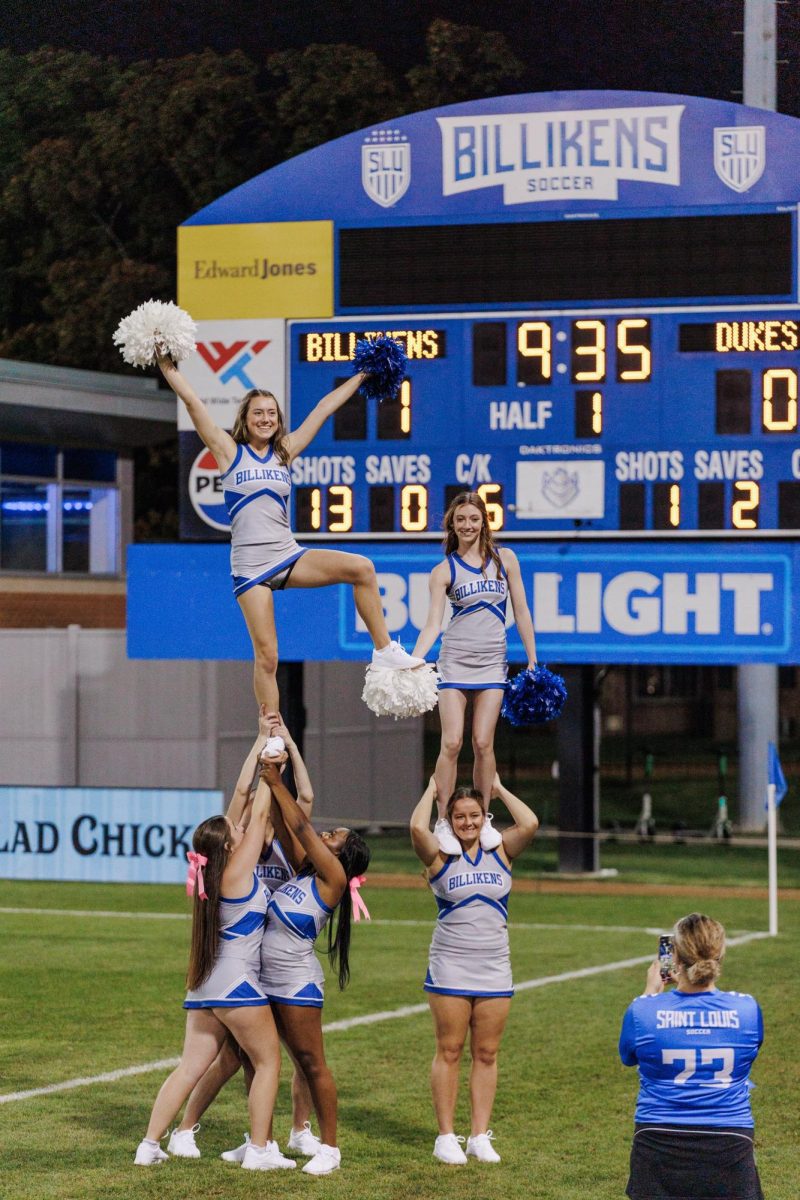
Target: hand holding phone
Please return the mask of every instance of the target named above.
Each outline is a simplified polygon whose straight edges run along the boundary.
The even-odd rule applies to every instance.
[[[672,973],[674,965],[673,950],[673,938],[669,935],[661,935],[659,939],[658,957],[661,979],[666,982],[673,979]]]

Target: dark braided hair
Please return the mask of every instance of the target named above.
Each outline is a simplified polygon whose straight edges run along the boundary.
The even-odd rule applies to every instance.
[[[370,859],[370,849],[361,834],[350,830],[338,858],[346,874],[347,884],[336,909],[336,928],[334,933],[333,919],[328,928],[328,955],[332,966],[335,970],[338,964],[338,978],[339,986],[342,990],[347,986],[350,976],[349,957],[352,911],[352,901],[349,884],[353,878],[366,872]]]

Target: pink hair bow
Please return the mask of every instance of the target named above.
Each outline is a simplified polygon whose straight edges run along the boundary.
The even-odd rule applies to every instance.
[[[361,898],[359,889],[366,880],[366,876],[362,875],[353,877],[350,881],[349,886],[353,910],[353,917],[356,922],[360,921],[362,912],[366,920],[370,920],[370,914],[362,898]]]
[[[207,857],[190,849],[186,854],[189,865],[186,882],[186,891],[188,896],[193,896],[195,892],[195,884],[201,900],[206,900],[207,896],[204,885],[203,868],[208,862]]]

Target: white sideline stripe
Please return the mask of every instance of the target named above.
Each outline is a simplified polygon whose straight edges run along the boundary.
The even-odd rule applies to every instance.
[[[123,1078],[165,1069],[172,1069],[180,1063],[177,1057],[116,1070],[91,1077],[82,1077],[33,1089],[0,1095],[0,1104],[17,1101],[100,1083],[113,1082]],[[515,991],[525,991],[558,983],[581,979],[645,964],[653,961],[653,953],[530,980],[515,985]],[[422,1014],[428,1011],[428,1004],[424,1003],[357,1016],[323,1024],[323,1033],[345,1031],[358,1027]],[[740,945],[753,940],[771,937],[768,931],[746,933],[728,940],[727,946]]]
[[[26,907],[0,907],[0,914],[23,915],[46,915],[80,917],[168,920],[191,920],[191,913],[170,913],[109,910],[74,910]],[[597,932],[640,933],[658,937],[668,931],[659,927],[570,923],[518,922],[508,922],[509,929],[550,931],[569,930]],[[430,927],[433,919],[383,919],[377,918],[367,923],[376,926]]]
[[[0,913],[15,915],[43,915],[81,917],[149,919],[162,920],[178,920],[185,921],[191,919],[191,912],[183,913],[138,912],[112,910],[76,910],[26,907],[0,907]]]

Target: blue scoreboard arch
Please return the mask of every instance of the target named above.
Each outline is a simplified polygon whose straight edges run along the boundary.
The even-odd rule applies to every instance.
[[[236,319],[283,317],[284,400],[293,426],[349,371],[354,344],[367,331],[388,331],[406,344],[409,374],[396,402],[370,405],[357,393],[293,465],[295,529],[301,542],[348,544],[375,559],[395,632],[413,642],[424,614],[419,584],[435,560],[443,509],[457,489],[481,490],[499,536],[519,552],[544,656],[560,661],[800,662],[795,596],[800,518],[798,204],[800,200],[800,120],[731,103],[665,94],[584,91],[494,98],[418,113],[350,134],[264,173],[198,212],[181,228],[181,299],[230,331]],[[135,546],[129,560],[129,650],[139,656],[248,657],[246,638],[227,595],[223,547],[182,545],[163,550]],[[280,626],[286,657],[361,658],[369,644],[343,589],[315,593],[313,615],[293,594]],[[308,264],[290,239],[329,230],[329,260]],[[211,542],[221,536],[184,499],[183,536]],[[238,258],[196,249],[221,228],[240,239]],[[202,448],[192,432],[182,432],[181,451],[186,479]],[[214,290],[238,270],[247,274],[215,309]],[[277,262],[274,237],[283,228],[288,249]],[[316,283],[305,302],[296,298],[310,271]]]

